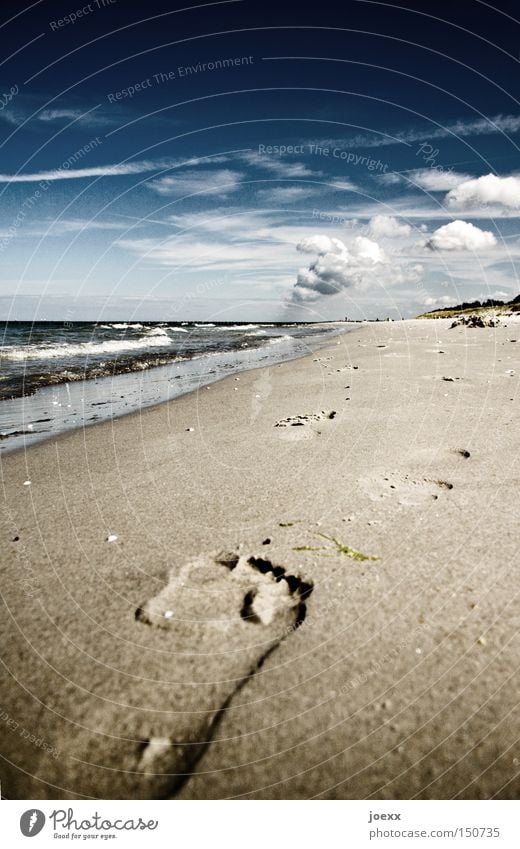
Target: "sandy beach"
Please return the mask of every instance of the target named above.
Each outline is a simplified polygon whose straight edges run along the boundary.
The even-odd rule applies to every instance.
[[[0,718],[2,794],[8,798],[361,799],[516,798],[520,788],[518,683],[517,530],[520,433],[517,426],[519,324],[505,318],[498,328],[450,328],[450,319],[361,324],[315,355],[242,374],[143,412],[75,431],[2,458],[2,657]]]

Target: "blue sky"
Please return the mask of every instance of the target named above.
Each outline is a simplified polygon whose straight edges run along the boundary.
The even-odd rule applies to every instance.
[[[319,3],[310,7],[248,1],[210,4],[128,3],[104,0],[85,3],[39,2],[2,5],[1,34],[11,50],[0,66],[0,316],[15,319],[145,319],[296,320],[404,316],[473,298],[516,296],[520,251],[520,104],[515,95],[519,56],[514,4],[494,8],[477,0],[447,6],[426,2],[405,9],[378,2]]]

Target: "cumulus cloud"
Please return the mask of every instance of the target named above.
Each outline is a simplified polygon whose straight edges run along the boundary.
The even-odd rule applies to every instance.
[[[314,235],[304,239],[298,243],[297,248],[300,252],[317,254],[317,258],[306,268],[301,268],[292,294],[292,300],[298,302],[315,300],[322,295],[333,295],[344,289],[362,286],[370,277],[375,267],[385,262],[385,254],[377,243],[365,237],[358,236],[348,246],[338,239],[320,235]]]
[[[496,205],[514,209],[520,208],[520,176],[499,177],[493,174],[489,174],[484,176],[466,181],[449,191],[446,197],[446,203],[449,208],[456,209],[467,209],[484,204]]]
[[[402,223],[395,217],[383,215],[377,215],[369,220],[369,229],[371,234],[376,238],[392,238],[405,237],[411,234],[411,228],[408,224]]]
[[[471,251],[484,250],[493,247],[497,244],[496,239],[492,232],[482,230],[471,223],[460,220],[456,220],[439,228],[434,232],[426,243],[426,247],[432,250],[445,251]]]
[[[457,303],[457,299],[452,296],[446,295],[437,297],[429,296],[423,299],[422,304],[425,306],[434,308],[437,307],[446,307],[455,306]]]

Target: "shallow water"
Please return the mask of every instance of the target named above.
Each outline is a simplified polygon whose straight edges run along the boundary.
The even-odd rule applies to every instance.
[[[25,332],[20,325],[4,334],[0,357],[0,376],[4,387],[9,381],[20,395],[0,400],[0,453],[21,448],[66,431],[137,411],[208,385],[228,375],[293,359],[316,350],[336,335],[350,329],[343,323],[312,325],[184,325],[133,324],[117,323],[101,326],[102,339],[97,326],[84,324],[69,332],[60,325],[51,328],[47,325],[25,325]],[[165,362],[158,365],[157,353]]]

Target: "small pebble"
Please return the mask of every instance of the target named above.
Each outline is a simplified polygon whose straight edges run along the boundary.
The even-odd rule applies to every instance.
[[[173,616],[173,611],[169,610],[166,610],[164,614],[164,618],[169,619],[171,619]]]
[[[27,481],[24,481],[23,485],[25,486],[29,486],[31,485],[31,481],[29,480],[25,480]]]

